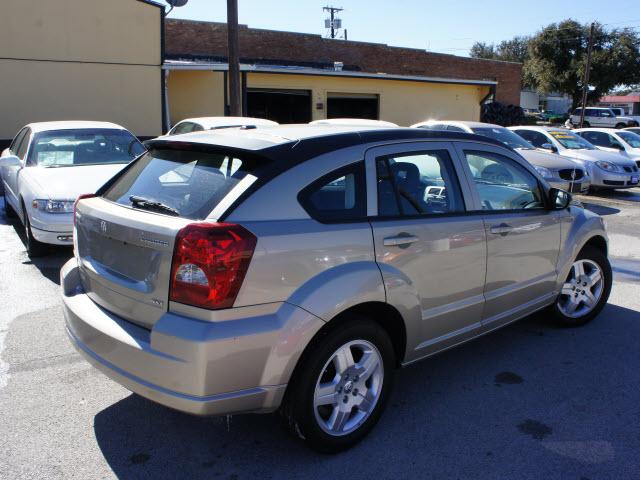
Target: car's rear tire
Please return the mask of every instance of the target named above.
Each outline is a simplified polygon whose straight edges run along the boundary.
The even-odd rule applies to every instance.
[[[580,326],[589,322],[599,314],[606,304],[609,297],[612,285],[612,272],[610,264],[605,254],[599,249],[587,246],[579,254],[573,264],[560,294],[551,309],[560,325],[569,327]]]
[[[364,438],[378,421],[385,407],[392,385],[395,362],[394,348],[388,335],[381,326],[360,316],[352,316],[348,318],[341,318],[335,327],[330,327],[313,341],[305,352],[288,387],[281,410],[286,426],[292,434],[314,449],[324,453],[333,453],[350,448]]]
[[[616,129],[622,129],[626,127],[627,127],[627,125],[623,123],[620,123],[615,126]]]
[[[26,248],[28,256],[32,258],[39,257],[45,255],[48,251],[48,246],[45,244],[36,240],[33,236],[29,218],[27,211],[23,202],[22,206],[23,210],[23,220]]]
[[[3,193],[4,211],[6,217],[11,219],[17,217],[17,214],[13,208],[8,202],[7,200],[6,193]]]

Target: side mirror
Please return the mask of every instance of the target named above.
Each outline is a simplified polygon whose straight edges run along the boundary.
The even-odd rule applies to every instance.
[[[550,143],[546,143],[541,145],[541,148],[548,150],[554,153],[557,153],[558,151],[557,147],[554,145]]]
[[[19,158],[15,156],[11,155],[0,158],[0,167],[8,167],[21,166],[21,162]]]
[[[549,191],[549,204],[552,210],[562,210],[568,208],[571,203],[572,199],[572,195],[566,191],[556,188],[551,188]]]

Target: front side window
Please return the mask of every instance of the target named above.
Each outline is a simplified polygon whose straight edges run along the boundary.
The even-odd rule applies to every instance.
[[[377,170],[378,211],[379,216],[420,215],[446,214],[464,211],[464,206],[460,189],[449,153],[445,150],[432,150],[434,151],[406,153],[381,157],[376,160]]]
[[[640,135],[636,134],[637,133],[630,132],[620,131],[622,132],[618,132],[619,137],[632,147],[635,148],[640,148]]]
[[[60,130],[40,132],[35,135],[29,155],[29,164],[44,167],[65,167],[89,165],[127,163],[145,151],[144,147],[137,138],[127,131],[116,129],[75,129],[73,130]]]
[[[581,149],[594,149],[595,147],[590,143],[583,138],[576,134],[570,131],[566,130],[552,130],[547,133],[555,139],[564,147],[568,149],[578,150]]]
[[[104,194],[105,198],[122,205],[151,210],[161,213],[193,219],[205,219],[231,190],[248,175],[258,176],[256,170],[261,163],[266,165],[267,161],[247,160],[223,153],[215,153],[192,151],[161,149],[155,149],[148,152],[127,169]]]
[[[367,218],[366,200],[365,171],[363,162],[360,162],[338,170],[321,178],[301,191],[299,197],[299,201],[312,218],[325,223],[362,220]]]
[[[535,176],[515,161],[505,156],[491,152],[479,151],[465,151],[465,156],[473,176],[474,182],[481,201],[481,209],[486,211],[505,210],[540,209],[544,208],[542,190]]]

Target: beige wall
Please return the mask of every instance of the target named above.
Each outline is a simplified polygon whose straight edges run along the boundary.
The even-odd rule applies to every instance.
[[[380,99],[380,119],[393,122],[403,126],[407,126],[429,118],[467,120],[479,120],[480,112],[479,102],[489,91],[488,87],[374,79],[335,77],[248,73],[248,88],[282,88],[311,90],[313,102],[312,115],[314,120],[326,118],[326,101],[328,93],[357,93],[378,94]],[[324,110],[315,109],[316,103],[323,103]]]
[[[161,31],[161,9],[135,0],[0,0],[0,141],[12,138],[23,124],[40,121],[73,119],[102,120],[121,124],[140,136],[156,136],[162,132]]]
[[[326,118],[327,94],[332,93],[347,93],[378,94],[380,99],[380,119],[406,126],[431,118],[440,119],[479,120],[480,112],[480,101],[489,91],[489,87],[447,84],[371,79],[319,76],[249,73],[247,75],[247,87],[254,88],[303,89],[312,91],[312,116],[314,120]],[[215,116],[224,114],[223,74],[203,71],[174,71],[169,73],[169,101],[172,123],[188,117],[210,115]],[[317,103],[322,103],[324,107],[321,111],[315,108]]]
[[[223,72],[199,71],[183,71],[173,70],[167,72],[168,94],[168,101],[172,126],[182,120],[189,117],[224,116],[224,76]]]
[[[135,0],[2,0],[0,10],[0,58],[125,63],[160,65],[161,61],[161,42],[160,9]]]
[[[33,122],[53,120],[90,120],[111,121],[122,125],[138,136],[155,136],[161,133],[161,81],[159,71],[156,67],[142,66],[0,60],[0,68],[2,83],[0,90],[0,139],[12,138],[21,126]]]

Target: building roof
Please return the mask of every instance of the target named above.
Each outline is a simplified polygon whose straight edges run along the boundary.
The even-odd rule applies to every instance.
[[[627,103],[640,103],[640,92],[633,92],[628,95],[612,95],[604,96],[600,98],[600,102],[604,102]]]
[[[245,64],[277,69],[296,67],[335,74],[334,62],[342,62],[342,73],[411,77],[454,80],[471,80],[498,83],[497,100],[515,104],[519,104],[522,70],[522,65],[517,63],[462,57],[416,49],[389,46],[385,44],[340,40],[324,38],[319,35],[249,28],[245,25],[239,25],[239,47],[241,62]],[[165,19],[165,56],[167,60],[174,60],[227,63],[227,29],[225,23],[195,21],[176,19]]]

